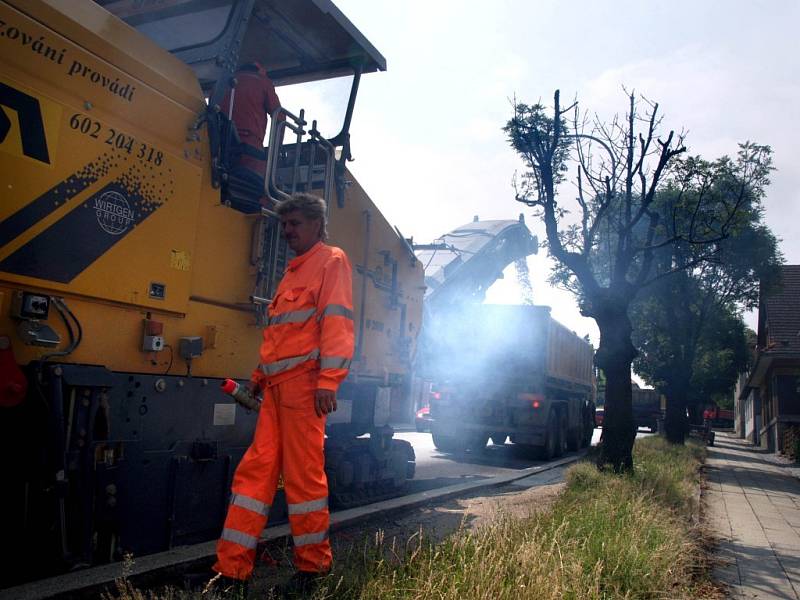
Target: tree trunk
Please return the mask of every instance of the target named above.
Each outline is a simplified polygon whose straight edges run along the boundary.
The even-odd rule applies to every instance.
[[[631,325],[627,312],[627,305],[614,304],[596,312],[595,317],[600,333],[600,342],[596,357],[597,364],[603,371],[606,377],[606,391],[603,433],[600,448],[600,468],[608,465],[616,472],[632,471],[633,465],[632,449],[636,434],[636,429],[632,412],[631,367],[636,351],[631,341]]]
[[[672,388],[667,399],[667,403],[665,419],[665,431],[667,440],[674,444],[684,444],[686,435],[688,431],[687,408],[687,391],[684,385],[679,385]]]

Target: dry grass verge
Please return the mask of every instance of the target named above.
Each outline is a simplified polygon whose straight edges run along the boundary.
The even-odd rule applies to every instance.
[[[443,541],[428,540],[423,529],[400,547],[395,539],[387,540],[381,532],[361,545],[355,544],[345,556],[340,553],[333,573],[325,580],[313,599],[395,600],[464,599],[519,600],[525,598],[555,600],[668,598],[687,599],[718,597],[718,591],[710,582],[705,553],[694,525],[699,469],[706,449],[695,444],[675,448],[656,436],[636,441],[634,473],[622,476],[600,472],[587,461],[568,469],[566,489],[549,509],[537,511],[533,505],[528,515],[501,513],[478,528],[463,528]],[[118,587],[119,596],[131,600],[177,600],[193,596],[169,590],[158,595],[139,592],[123,582]]]
[[[392,548],[380,535],[342,561],[317,598],[385,599],[392,598],[412,600],[477,598],[508,599],[698,598],[715,594],[707,579],[708,569],[692,523],[699,466],[705,450],[699,446],[673,447],[657,437],[638,441],[635,450],[636,471],[626,477],[600,472],[590,463],[577,464],[568,471],[566,490],[549,511],[521,518],[505,515],[474,531],[463,530],[438,545],[426,543],[423,532],[403,549]]]

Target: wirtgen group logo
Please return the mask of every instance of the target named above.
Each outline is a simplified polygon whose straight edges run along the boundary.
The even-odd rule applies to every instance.
[[[111,235],[120,235],[126,232],[134,220],[134,213],[125,197],[117,191],[110,190],[105,192],[94,200],[94,207],[98,223],[103,231]]]

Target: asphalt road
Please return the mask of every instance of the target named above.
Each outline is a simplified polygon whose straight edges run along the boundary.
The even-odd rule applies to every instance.
[[[409,485],[408,494],[461,483],[511,474],[526,468],[544,464],[546,462],[519,455],[509,441],[502,446],[488,444],[484,452],[452,454],[440,452],[434,447],[430,433],[406,432],[398,432],[394,437],[410,442],[414,448],[416,456],[416,475]],[[600,439],[601,429],[595,428],[591,445],[596,445]],[[651,434],[640,431],[636,437],[645,437]]]

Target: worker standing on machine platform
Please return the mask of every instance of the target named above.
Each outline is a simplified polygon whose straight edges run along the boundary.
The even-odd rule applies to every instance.
[[[217,561],[213,568],[218,573],[214,587],[233,586],[251,577],[258,543],[282,472],[294,547],[294,562],[298,571],[287,587],[302,594],[314,586],[315,579],[331,570],[332,556],[329,540],[328,490],[323,453],[326,414],[336,410],[336,389],[347,375],[354,348],[351,265],[343,250],[323,243],[326,237],[326,206],[323,200],[311,194],[298,193],[277,206],[284,237],[297,256],[290,262],[268,311],[269,318],[260,352],[261,363],[252,375],[250,391],[264,394],[253,441],[235,472],[230,505],[222,534],[217,546]]]
[[[235,87],[227,92],[222,104],[222,109],[231,119],[242,144],[239,163],[234,169],[234,173],[251,182],[263,186],[266,168],[263,143],[266,133],[268,119],[281,105],[273,83],[262,66],[257,61],[240,66],[235,75],[236,81]],[[231,101],[233,106],[231,111]]]

